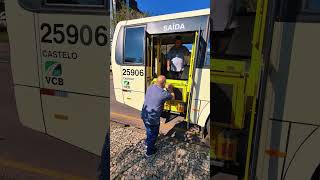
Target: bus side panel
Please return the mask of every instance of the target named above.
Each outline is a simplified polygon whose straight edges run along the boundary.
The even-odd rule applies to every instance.
[[[210,114],[210,102],[206,101],[201,101],[201,104],[199,108],[199,114],[197,122],[198,125],[202,127],[205,127],[207,121]]]
[[[292,31],[292,48],[290,58],[288,73],[288,78],[286,86],[285,98],[283,110],[283,117],[278,113],[275,118],[298,122],[320,125],[319,117],[320,90],[319,81],[320,73],[319,69],[320,65],[319,56],[319,46],[320,38],[319,34],[320,30],[320,23],[299,23],[291,24],[283,23],[283,29],[286,30]],[[280,61],[287,61],[283,57]],[[281,66],[279,71],[282,71]],[[309,108],[302,108],[307,107]]]
[[[283,84],[274,87],[275,97],[284,97],[282,101],[275,99],[274,112],[272,118],[281,120],[285,120],[293,124],[289,135],[288,150],[286,159],[286,163],[283,174],[286,175],[285,179],[310,179],[314,171],[320,162],[320,146],[319,139],[320,135],[319,130],[319,115],[320,87],[318,84],[320,73],[318,69],[320,62],[318,61],[319,53],[318,45],[320,40],[319,34],[320,28],[320,23],[298,23],[279,23],[282,29],[281,48],[278,65],[274,74],[282,75],[281,77],[274,80],[276,84]],[[303,125],[298,123],[305,123],[311,125]],[[289,167],[290,160],[292,162]]]
[[[265,145],[265,149],[264,150],[260,152],[263,157],[262,172],[262,176],[257,179],[262,180],[267,180],[272,179],[277,180],[281,180],[281,173],[283,169],[284,161],[284,157],[279,154],[281,154],[286,152],[286,148],[287,136],[289,128],[289,124],[276,121],[269,120],[268,122],[268,126],[269,128],[267,134],[268,138]]]
[[[144,98],[145,94],[144,93],[131,91],[132,92],[123,92],[123,97],[125,104],[138,110],[142,110],[142,107],[144,102]]]
[[[270,117],[272,117],[274,109],[274,92],[273,90],[275,85],[273,82],[275,78],[271,78],[273,74],[271,73],[275,70],[272,70],[271,71],[267,78],[265,97],[263,113],[261,128],[259,144],[258,156],[257,165],[257,171],[256,173],[257,179],[267,180],[266,174],[267,176],[266,168],[268,168],[265,164],[268,159],[266,159],[265,152],[268,147],[267,146],[267,142],[269,138],[270,134],[269,133]],[[282,30],[280,24],[275,22],[274,26],[272,40],[272,48],[270,54],[270,66],[274,69],[274,67],[278,65],[279,59],[279,55],[281,48],[281,34]]]
[[[317,34],[320,29],[320,24],[304,23],[290,23],[276,22],[274,27],[272,45],[270,60],[270,72],[268,76],[266,96],[261,132],[260,141],[257,174],[257,179],[279,179],[281,175],[286,176],[285,179],[310,179],[313,172],[320,162],[319,149],[320,145],[319,140],[319,132],[315,128],[319,126],[319,111],[318,104],[320,100],[319,89],[317,85],[319,61],[317,61],[318,53],[317,45],[320,40]],[[285,157],[275,157],[271,158],[265,152],[270,149],[284,153]],[[297,151],[296,155],[293,159],[293,154]],[[287,152],[284,146],[288,145]],[[286,159],[285,165],[282,163]],[[312,133],[313,129],[317,131]],[[302,145],[299,150],[297,148]],[[304,125],[300,123],[309,124]],[[289,164],[292,159],[290,167]]]
[[[46,95],[42,95],[43,107],[44,115],[48,134],[69,143],[95,154],[100,155],[104,141],[105,135],[107,131],[109,124],[109,99],[107,98],[94,97],[90,96],[68,93],[66,97],[52,96]]]
[[[41,132],[45,132],[45,127],[43,119],[43,115],[41,105],[40,93],[39,88],[35,88],[23,86],[15,85],[15,94],[16,104],[20,122],[25,126],[30,128]]]
[[[120,82],[123,90],[123,100],[125,104],[129,106],[138,110],[141,110],[144,102],[145,91],[145,80],[146,82],[145,75],[145,69],[144,65],[140,66],[122,66],[121,68],[121,72],[129,72],[131,73],[126,73],[126,75],[121,74],[120,76],[116,76],[119,78],[118,83],[119,84]],[[130,72],[138,72],[139,72],[143,70],[143,74],[134,74]]]
[[[262,180],[277,179],[281,179],[281,174],[284,160],[283,157],[270,156],[270,154],[266,154],[266,151],[281,152],[285,152],[285,148],[289,124],[271,120],[278,111],[279,109],[275,103],[275,102],[280,100],[279,93],[280,92],[274,91],[281,86],[281,83],[277,83],[276,80],[281,78],[280,77],[284,74],[278,73],[279,69],[279,65],[281,58],[281,48],[283,36],[283,29],[280,23],[275,23],[273,32],[272,47],[270,57],[270,73],[268,76],[266,87],[266,92],[264,105],[263,118],[261,127],[260,138],[259,153],[257,165],[257,179]]]
[[[286,177],[283,179],[311,179],[312,174],[320,163],[320,141],[319,143],[320,135],[320,131],[316,129],[318,127],[314,126],[297,124],[292,124],[289,136],[288,144],[288,148],[285,167],[283,171],[284,176],[287,169]],[[300,145],[302,148],[298,149]],[[293,163],[289,164],[291,160]],[[311,136],[308,138],[309,134]]]
[[[38,14],[39,26],[38,26],[40,45],[41,63],[38,64],[42,75],[43,88],[47,88],[93,95],[108,97],[110,88],[109,86],[110,82],[109,72],[110,58],[110,48],[109,43],[103,44],[104,42],[108,42],[107,35],[109,35],[109,22],[107,16],[89,15],[53,14]],[[60,65],[61,69],[60,73],[54,76],[52,68],[54,64]],[[78,38],[72,38],[66,34],[73,32],[78,31]],[[46,36],[48,33],[50,28],[54,32]],[[64,34],[65,38],[61,38],[61,34]],[[52,43],[48,43],[45,41],[52,41]]]
[[[115,97],[117,102],[122,103],[124,103],[123,96],[123,94],[122,89],[114,89]]]
[[[190,115],[192,123],[197,123],[199,126],[204,127],[210,112],[210,110],[211,109],[207,109],[207,104],[210,103],[210,69],[204,69],[196,68],[195,73],[193,94],[194,93],[192,97],[193,100],[191,106],[191,113]],[[207,110],[204,110],[205,107]]]
[[[6,9],[7,27],[7,31],[9,36],[10,46],[10,58],[12,73],[14,84],[28,85],[29,86],[39,87],[39,82],[37,60],[37,53],[35,32],[35,28],[34,21],[35,17],[33,13],[26,11],[19,6],[17,0],[5,0]],[[23,21],[20,19],[23,18]]]
[[[270,118],[269,114],[270,115],[272,111],[272,106],[271,106],[273,101],[272,96],[272,91],[269,91],[272,89],[272,85],[270,81],[270,77],[267,80],[266,90],[267,89],[265,97],[270,97],[265,99],[263,113],[264,111],[261,127],[259,146],[258,154],[259,154],[257,161],[256,176],[258,180],[267,180],[266,175],[267,174],[265,166],[265,162],[267,161],[266,157],[265,152],[268,147],[267,146],[267,142],[270,135],[269,132]]]
[[[203,100],[210,101],[210,70],[209,68],[205,69],[196,68],[195,74],[195,78],[194,80],[195,84],[194,89],[195,87],[194,92],[195,92],[194,99],[198,99]]]
[[[122,83],[120,79],[122,78],[121,70],[121,66],[118,64],[117,63],[115,58],[118,57],[116,58],[122,57],[123,39],[123,29],[122,24],[124,24],[124,22],[119,22],[114,32],[114,38],[113,36],[111,55],[112,71],[112,75],[113,87],[115,95],[116,101],[122,103],[124,103],[123,95],[122,90]],[[115,55],[117,54],[115,53],[121,53],[119,54]]]

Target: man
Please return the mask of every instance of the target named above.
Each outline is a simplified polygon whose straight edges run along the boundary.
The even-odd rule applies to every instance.
[[[141,114],[141,119],[142,117],[146,130],[146,134],[147,136],[146,141],[147,149],[146,153],[146,157],[150,157],[152,155],[156,152],[154,145],[156,141],[159,132],[160,124],[160,117],[162,113],[165,101],[170,100],[175,98],[175,96],[173,92],[173,87],[170,83],[165,91],[164,87],[165,89],[166,80],[165,76],[161,75],[157,78],[157,83],[153,85],[148,88],[145,97],[145,99]]]
[[[211,5],[211,17],[213,22],[212,25],[213,37],[212,35],[213,45],[213,52],[214,56],[223,56],[225,53],[231,40],[233,34],[235,29],[239,26],[238,22],[236,18],[236,6],[237,0],[214,0],[212,4]]]
[[[184,56],[189,56],[190,54],[189,50],[184,46],[182,45],[182,41],[180,36],[177,36],[175,39],[175,46],[172,47],[169,51],[167,57],[167,71],[170,72],[171,76],[171,78],[176,79],[180,79],[184,69],[185,61]]]

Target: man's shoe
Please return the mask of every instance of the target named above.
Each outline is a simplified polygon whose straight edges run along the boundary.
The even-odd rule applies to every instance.
[[[147,155],[149,154],[145,153],[145,157],[148,158],[152,156],[154,154]]]
[[[148,158],[155,154],[157,151],[157,149],[154,149],[152,153],[148,154],[149,153],[145,153],[145,156]]]

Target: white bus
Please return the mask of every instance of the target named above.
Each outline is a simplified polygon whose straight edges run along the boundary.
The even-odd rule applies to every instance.
[[[167,78],[167,83],[173,84],[176,96],[176,100],[167,101],[164,106],[165,111],[172,113],[179,114],[185,117],[188,122],[204,127],[209,126],[210,104],[210,63],[209,22],[210,9],[203,9],[194,11],[163,15],[119,22],[115,29],[112,45],[111,56],[113,78],[115,95],[117,101],[141,111],[146,90],[155,80],[160,75],[165,75]],[[184,57],[186,60],[184,70],[180,79],[174,79],[166,69],[166,56],[171,47],[174,45],[176,36],[180,36],[182,40],[183,45],[187,47],[192,55]]]
[[[110,57],[109,34],[109,4],[102,0],[5,0],[9,39],[10,43],[11,65],[17,109],[20,121],[25,126],[57,138],[95,154],[100,155],[109,123],[109,61]]]

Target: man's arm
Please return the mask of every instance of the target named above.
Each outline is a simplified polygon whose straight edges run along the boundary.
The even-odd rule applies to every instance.
[[[167,65],[166,63],[167,67],[167,71],[170,71],[170,62],[171,64],[170,59],[167,59]]]
[[[175,96],[174,92],[169,93],[171,94],[172,98],[171,100],[175,100]]]

